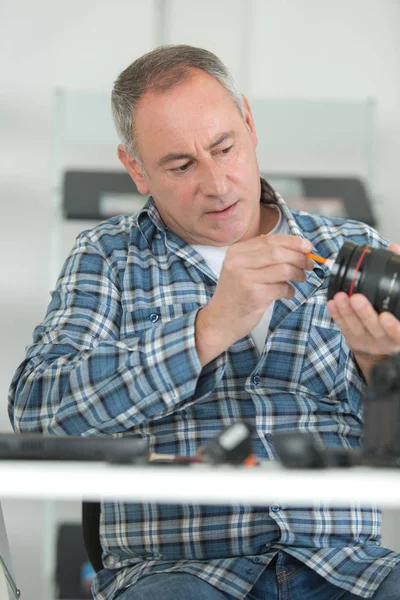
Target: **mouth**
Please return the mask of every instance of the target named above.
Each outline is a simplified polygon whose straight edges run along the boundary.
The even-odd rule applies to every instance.
[[[206,215],[215,218],[225,218],[231,215],[234,211],[238,202],[234,202],[234,203],[230,205],[225,208],[219,209],[214,211],[210,211],[206,213]]]

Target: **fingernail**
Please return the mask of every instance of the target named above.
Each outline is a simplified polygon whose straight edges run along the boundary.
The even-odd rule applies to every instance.
[[[354,297],[352,301],[352,304],[354,308],[359,309],[363,308],[366,304],[366,300],[365,298],[361,296],[356,296],[358,297]]]
[[[312,248],[312,245],[310,241],[305,239],[302,239],[301,244],[301,250],[305,252],[311,252]]]
[[[343,307],[347,305],[348,303],[348,297],[344,295],[340,295],[340,296],[336,298],[336,302],[339,306]]]
[[[388,327],[391,327],[395,325],[396,321],[395,317],[389,313],[386,313],[385,311],[385,313],[381,315],[381,321],[383,324],[384,325]]]

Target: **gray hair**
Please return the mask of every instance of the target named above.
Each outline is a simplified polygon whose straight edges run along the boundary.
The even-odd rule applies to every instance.
[[[151,90],[161,93],[170,91],[189,78],[191,69],[200,69],[215,78],[227,91],[244,118],[243,100],[229,71],[219,58],[208,50],[187,45],[169,45],[159,47],[137,59],[120,74],[114,84],[111,98],[112,102],[112,112],[118,135],[130,154],[142,167],[135,137],[135,112],[137,104],[144,94]]]

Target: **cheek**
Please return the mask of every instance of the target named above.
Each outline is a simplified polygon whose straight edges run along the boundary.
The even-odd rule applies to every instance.
[[[195,187],[196,182],[195,177],[190,176],[182,177],[177,177],[168,175],[164,175],[162,178],[158,187],[160,197],[168,198],[168,202],[172,202],[175,204],[179,203],[184,203],[186,199],[190,196],[190,194]]]
[[[240,170],[239,173],[253,173],[255,167],[258,167],[257,162],[256,154],[253,145],[249,142],[240,146],[237,151],[232,161],[231,168],[233,170]]]
[[[163,212],[177,218],[182,221],[190,221],[191,217],[195,211],[194,208],[194,202],[192,192],[189,190],[188,185],[184,185],[181,181],[180,185],[169,185],[167,189],[164,187],[158,197],[163,199],[157,203]]]

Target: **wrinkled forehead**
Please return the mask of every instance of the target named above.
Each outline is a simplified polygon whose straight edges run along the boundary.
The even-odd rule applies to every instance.
[[[144,95],[138,103],[135,117],[134,128],[137,146],[142,158],[162,154],[166,149],[175,150],[171,146],[178,145],[177,151],[186,151],[197,143],[208,145],[220,134],[226,131],[233,131],[244,122],[238,108],[225,88],[216,79],[205,73],[199,72],[192,74],[172,90],[165,91],[151,90]]]

